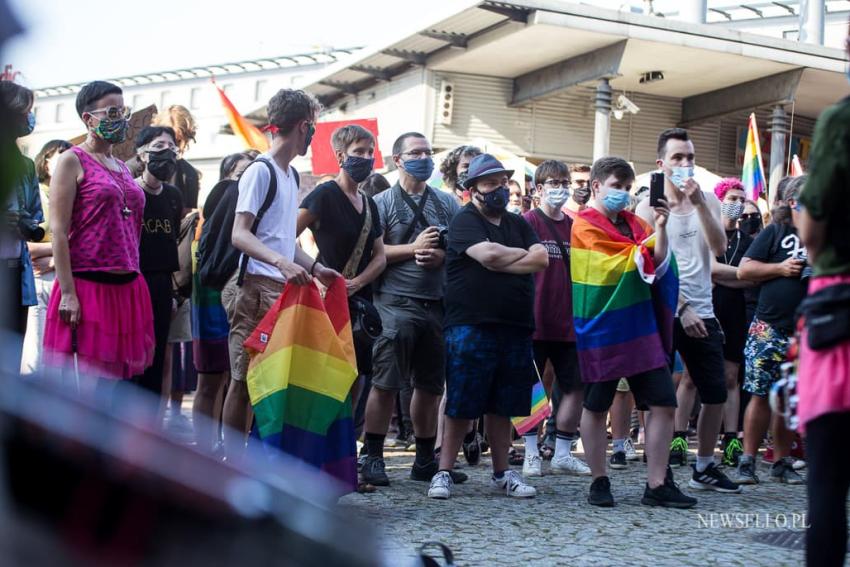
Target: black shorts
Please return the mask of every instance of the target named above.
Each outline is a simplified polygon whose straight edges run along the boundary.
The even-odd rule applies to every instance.
[[[582,387],[576,343],[572,342],[542,341],[533,341],[534,360],[538,371],[542,377],[546,361],[550,361],[553,367],[557,383],[561,393],[566,394],[577,390]]]
[[[723,350],[725,338],[717,319],[702,319],[708,332],[708,338],[696,338],[690,337],[685,333],[679,318],[675,318],[674,349],[680,354],[690,376],[700,396],[700,401],[704,404],[720,404],[725,403],[727,396],[725,381],[724,358]]]
[[[723,302],[715,300],[714,304],[716,316],[725,337],[723,348],[724,360],[740,364],[744,363],[744,349],[751,320],[747,322],[746,307],[742,294],[740,301],[733,301]]]
[[[626,379],[635,398],[636,405],[639,410],[644,411],[652,407],[677,407],[676,395],[671,374],[669,368],[663,367],[635,375]],[[616,394],[619,380],[610,380],[604,382],[586,383],[584,387],[584,408],[591,412],[601,413],[609,410]]]

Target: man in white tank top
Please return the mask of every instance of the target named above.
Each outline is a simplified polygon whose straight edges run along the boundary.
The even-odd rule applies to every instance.
[[[723,333],[713,311],[711,271],[712,257],[725,253],[727,243],[720,213],[720,203],[713,193],[703,191],[693,177],[694,147],[685,129],[673,128],[660,133],[658,144],[657,165],[665,175],[665,196],[671,212],[667,225],[669,242],[679,268],[680,290],[674,330],[674,349],[679,352],[703,404],[698,424],[698,444],[697,459],[689,486],[696,489],[738,493],[742,490],[717,468],[714,462],[714,452],[720,429],[726,394],[724,374]],[[680,387],[677,395],[679,406],[676,413],[676,429],[671,447],[670,466],[687,464],[687,423],[694,399],[687,387]],[[652,225],[654,216],[647,198],[637,208],[637,214]]]

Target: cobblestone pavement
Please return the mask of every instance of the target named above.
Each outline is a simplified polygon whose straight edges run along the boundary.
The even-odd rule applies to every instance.
[[[352,513],[376,523],[383,530],[386,553],[400,560],[412,556],[421,543],[434,540],[446,543],[455,553],[458,566],[525,565],[763,565],[778,566],[803,564],[803,552],[753,542],[753,534],[780,530],[787,521],[787,529],[806,512],[806,486],[788,486],[767,481],[767,466],[761,466],[762,485],[746,487],[741,495],[694,491],[687,487],[690,468],[673,469],[682,490],[700,499],[697,507],[687,511],[647,507],[640,504],[647,466],[641,462],[629,463],[629,469],[609,472],[617,505],[612,509],[595,508],[585,502],[590,478],[559,475],[530,479],[539,492],[536,498],[522,501],[489,491],[490,460],[485,457],[477,467],[464,466],[461,470],[470,475],[469,482],[456,486],[452,498],[446,501],[430,500],[426,495],[428,484],[408,479],[413,453],[387,450],[387,469],[392,485],[373,494],[351,494],[340,501]],[[750,527],[722,527],[728,522],[750,523]],[[736,518],[719,514],[742,514]]]

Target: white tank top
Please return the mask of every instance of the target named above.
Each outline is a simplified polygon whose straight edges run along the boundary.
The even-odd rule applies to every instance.
[[[715,318],[712,301],[711,260],[711,252],[703,234],[703,230],[696,208],[689,213],[685,214],[671,213],[667,224],[668,238],[679,268],[680,293],[702,319]]]

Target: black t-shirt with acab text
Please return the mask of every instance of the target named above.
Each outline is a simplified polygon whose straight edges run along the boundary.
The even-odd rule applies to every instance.
[[[468,203],[453,219],[448,229],[447,264],[447,286],[445,296],[445,313],[444,326],[494,324],[514,326],[531,330],[535,329],[534,314],[534,280],[532,274],[520,275],[491,271],[466,254],[466,250],[472,246],[487,241],[501,244],[507,247],[527,249],[540,242],[533,229],[520,215],[504,214],[497,226],[485,219],[473,203]]]
[[[140,268],[143,273],[158,272],[170,272],[177,271],[179,267],[177,240],[179,234],[183,205],[180,192],[176,187],[168,184],[163,184],[163,189],[159,194],[155,195],[145,190],[146,199],[139,254]]]
[[[795,324],[795,312],[807,293],[808,277],[778,277],[762,283],[755,317],[786,332],[793,331]],[[765,228],[755,239],[743,257],[769,264],[781,263],[790,257],[808,261],[807,252],[794,227],[789,225],[773,223]]]
[[[365,209],[358,213],[349,199],[335,181],[329,181],[318,186],[304,198],[299,208],[309,210],[317,219],[310,227],[319,250],[320,261],[325,265],[341,273],[349,259],[361,233],[365,219]],[[377,207],[371,197],[365,197],[371,212],[372,227],[366,241],[364,250],[355,275],[362,273],[372,259],[374,241],[382,236],[381,223]],[[358,294],[368,299],[372,297],[371,286],[365,286]]]

